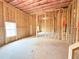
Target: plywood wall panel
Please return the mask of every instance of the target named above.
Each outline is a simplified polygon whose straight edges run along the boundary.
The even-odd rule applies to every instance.
[[[0,1],[0,46],[4,44],[5,43],[4,39],[5,41],[4,34],[4,26],[3,13],[3,2]]]
[[[36,31],[35,32],[36,26],[35,27],[36,23],[36,19],[34,15],[32,19],[31,16],[32,18],[32,15],[25,13],[22,11],[9,4],[5,2],[4,2],[3,6],[4,18],[4,22],[7,22],[5,21],[10,22],[15,22],[16,24],[17,31],[17,35],[13,37],[10,37],[5,39],[6,41],[5,40],[6,43],[17,40],[21,38],[27,37],[30,36],[30,23],[31,24],[33,29],[32,30],[32,34],[31,35],[35,35]],[[30,20],[30,18],[31,18],[31,19]],[[32,22],[33,22],[33,23],[32,24]]]
[[[30,29],[29,27],[30,31],[30,35],[35,35],[36,33],[36,15],[32,15],[28,17],[30,18],[29,21],[29,25]]]

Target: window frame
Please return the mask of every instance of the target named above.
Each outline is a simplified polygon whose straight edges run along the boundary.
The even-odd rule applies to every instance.
[[[16,22],[8,21],[5,22],[5,36],[7,38],[17,36],[17,29]],[[10,32],[6,26],[9,26],[7,25],[6,25],[7,23],[11,24],[15,24],[14,25],[10,25],[10,26],[14,26],[16,27],[11,27],[15,29],[12,33],[12,35],[11,35]],[[8,34],[9,34],[10,34],[9,36]],[[12,30],[11,29],[11,31],[12,31]],[[13,33],[14,32],[16,33]],[[9,33],[8,33],[8,32],[9,32]]]

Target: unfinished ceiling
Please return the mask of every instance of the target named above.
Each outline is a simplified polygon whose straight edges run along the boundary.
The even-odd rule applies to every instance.
[[[36,13],[41,12],[39,13],[49,11],[54,9],[67,6],[70,2],[72,0],[6,0],[7,2],[20,9],[25,12],[30,13]]]

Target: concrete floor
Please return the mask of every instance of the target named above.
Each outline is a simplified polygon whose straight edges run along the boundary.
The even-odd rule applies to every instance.
[[[67,58],[68,56],[68,43],[63,41],[55,40],[49,38],[43,37],[38,37],[40,38],[36,37],[30,37],[28,38],[27,38],[14,42],[4,46],[0,48],[0,59],[69,59]]]

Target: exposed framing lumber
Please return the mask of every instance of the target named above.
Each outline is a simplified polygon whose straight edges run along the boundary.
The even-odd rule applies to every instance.
[[[76,43],[70,46],[69,49],[68,59],[73,59],[74,54],[73,53],[74,50],[78,48],[79,48],[79,42],[77,43]]]

